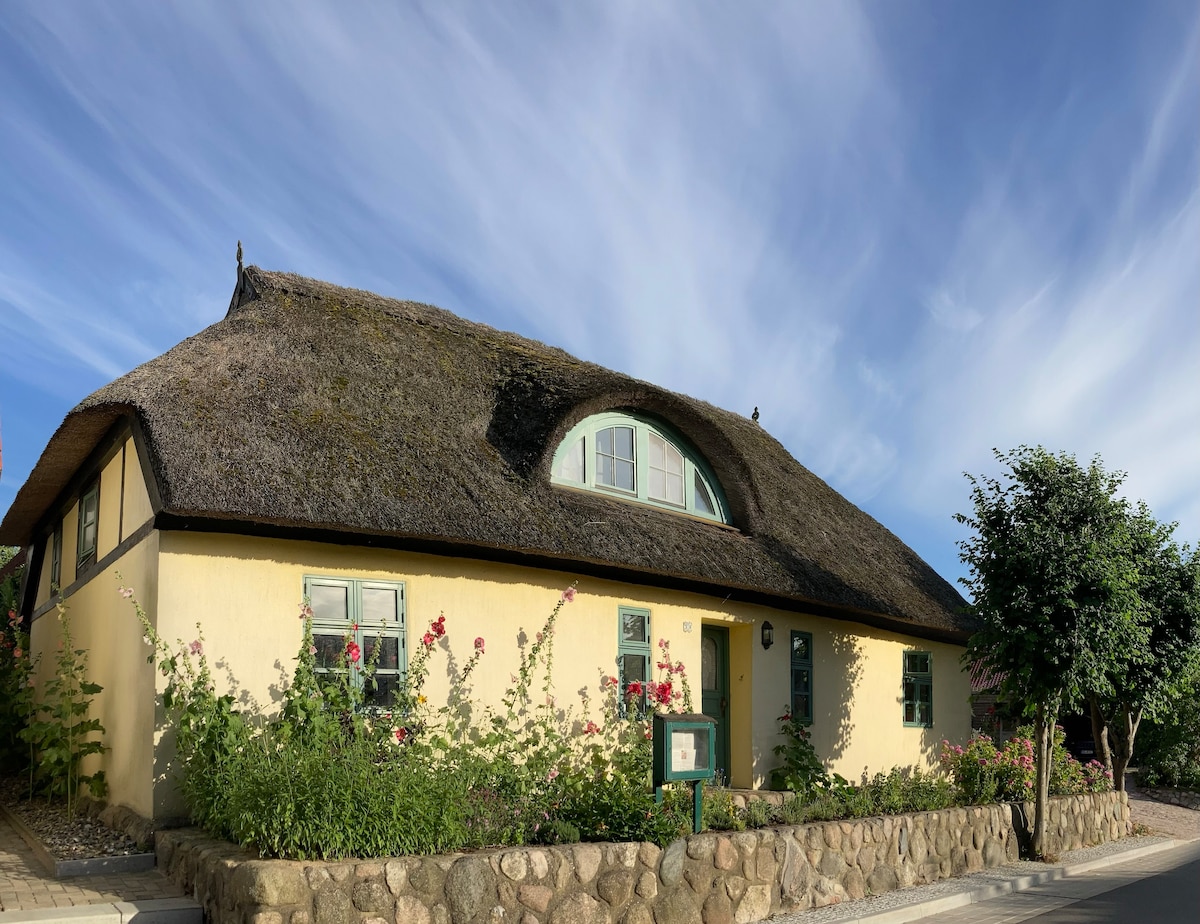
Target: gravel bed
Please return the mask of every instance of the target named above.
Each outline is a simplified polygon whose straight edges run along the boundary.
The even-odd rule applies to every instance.
[[[801,912],[777,914],[770,919],[771,924],[826,924],[857,919],[864,916],[889,911],[909,905],[972,891],[978,888],[1015,878],[1047,872],[1059,866],[1083,863],[1129,850],[1170,840],[1164,837],[1129,837],[1095,846],[1069,852],[1061,856],[1058,862],[1052,864],[1033,861],[1019,861],[957,878],[941,880],[934,883],[896,890],[854,901]]]
[[[69,860],[125,856],[144,853],[131,838],[84,814],[69,816],[61,804],[26,798],[27,789],[21,780],[0,778],[0,802],[22,821],[39,839],[48,852],[58,860]]]

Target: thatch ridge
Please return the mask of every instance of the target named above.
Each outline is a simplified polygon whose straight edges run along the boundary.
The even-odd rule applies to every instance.
[[[372,536],[396,536],[593,566],[607,566],[724,593],[740,591],[803,608],[805,601],[955,637],[969,628],[959,594],[893,534],[806,469],[755,421],[580,360],[559,349],[433,307],[247,266],[227,317],[92,394],[67,416],[0,527],[0,542],[26,543],[42,514],[105,430],[124,414],[138,421],[165,514]],[[553,451],[569,428],[592,412],[627,408],[666,420],[703,454],[723,487],[737,530],[549,484]]]

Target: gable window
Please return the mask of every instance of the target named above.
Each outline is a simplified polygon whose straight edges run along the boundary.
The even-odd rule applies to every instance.
[[[52,594],[57,592],[61,587],[63,532],[61,520],[56,526],[52,535],[51,544],[50,577],[50,586]]]
[[[794,721],[800,724],[809,725],[813,720],[813,659],[812,634],[807,632],[791,631],[791,714]]]
[[[730,522],[723,496],[710,469],[697,452],[690,448],[685,440],[663,423],[633,414],[610,412],[589,417],[572,428],[556,452],[551,471],[552,483],[590,490],[725,523]]]
[[[96,480],[81,496],[79,503],[77,568],[81,569],[95,562],[97,545],[100,483]]]
[[[626,695],[630,684],[635,682],[643,684],[650,680],[650,612],[646,609],[631,607],[619,607],[618,680],[623,711],[627,702]],[[645,710],[646,696],[644,692],[641,698],[641,708]]]
[[[908,726],[931,727],[933,723],[932,708],[932,654],[927,651],[905,651],[903,657],[903,712],[904,724]]]
[[[351,664],[351,680],[363,689],[363,704],[373,708],[386,708],[392,706],[406,667],[404,584],[397,582],[317,577],[305,577],[303,589],[313,611],[312,627],[318,673],[327,673],[340,666],[343,653],[351,641],[358,646],[360,656],[357,667]],[[365,683],[360,668],[375,659],[377,644],[379,650],[373,677]]]

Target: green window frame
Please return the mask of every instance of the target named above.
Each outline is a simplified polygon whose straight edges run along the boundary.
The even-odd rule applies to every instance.
[[[57,592],[61,587],[62,558],[63,542],[63,527],[60,520],[52,533],[51,542],[50,581],[51,594]]]
[[[624,716],[627,702],[626,695],[629,684],[636,681],[644,685],[652,679],[650,671],[651,656],[650,611],[644,608],[621,606],[618,612],[618,640],[617,673],[622,712]],[[641,700],[641,712],[645,711],[647,698],[644,691]]]
[[[313,611],[312,626],[318,673],[329,673],[338,665],[347,642],[352,640],[360,649],[360,665],[368,663],[373,656],[376,644],[381,645],[374,675],[369,683],[364,684],[361,671],[351,669],[352,682],[363,691],[363,703],[367,709],[380,710],[392,707],[406,672],[405,587],[404,582],[313,576],[304,576],[304,594]]]
[[[792,631],[790,637],[791,714],[795,722],[805,725],[811,725],[813,720],[813,636],[810,632]]]
[[[77,559],[77,568],[81,569],[93,563],[96,559],[98,528],[100,483],[98,478],[82,494],[79,501]]]
[[[551,483],[579,488],[713,521],[727,524],[731,522],[726,501],[713,472],[697,451],[679,434],[663,422],[631,413],[607,412],[586,418],[571,429],[556,450],[551,468]]]
[[[904,651],[903,656],[903,720],[905,726],[920,727],[933,727],[933,695],[932,653],[928,651]]]

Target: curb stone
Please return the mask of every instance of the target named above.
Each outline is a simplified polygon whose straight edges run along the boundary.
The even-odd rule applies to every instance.
[[[144,872],[155,868],[156,858],[154,853],[144,853],[92,858],[62,860],[54,856],[18,815],[5,806],[0,805],[0,814],[21,837],[47,872],[56,879],[83,876]]]
[[[192,900],[177,898],[95,904],[82,906],[8,911],[0,911],[0,924],[52,924],[57,921],[66,924],[203,924],[202,908]]]

